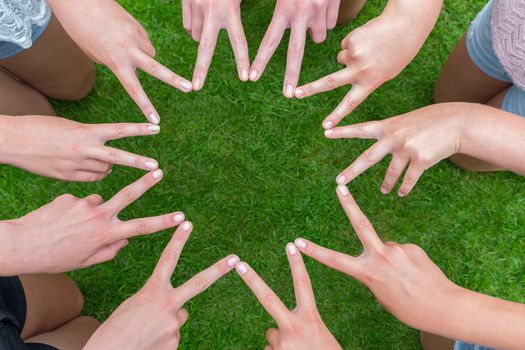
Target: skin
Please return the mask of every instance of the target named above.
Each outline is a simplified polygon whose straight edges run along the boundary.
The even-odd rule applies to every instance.
[[[92,61],[74,42],[67,34],[55,16],[53,16],[44,32],[33,44],[29,49],[25,50],[14,56],[0,61],[0,67],[21,80],[22,84],[33,90],[47,97],[60,100],[73,101],[79,100],[86,96],[93,88],[95,81],[95,68]],[[9,93],[10,86],[5,86],[3,80],[0,78],[0,104],[3,108],[16,108],[20,109],[31,108],[27,100],[20,101],[24,94],[15,95],[15,91]],[[34,110],[27,113],[11,113],[2,109],[3,114],[35,114]],[[10,94],[6,97],[4,93]]]
[[[108,319],[95,333],[89,341],[84,350],[125,349],[177,349],[180,339],[180,329],[188,319],[188,313],[183,307],[186,302],[203,292],[216,281],[232,270],[239,261],[237,256],[231,255],[222,259],[207,269],[196,275],[179,287],[174,288],[171,283],[171,278],[183,249],[192,229],[191,223],[185,222],[177,230],[162,255],[152,275],[141,290],[118,307]]]
[[[302,238],[296,240],[295,245],[301,252],[329,267],[349,275],[367,286],[384,308],[408,326],[452,339],[461,339],[470,343],[481,344],[500,349],[518,350],[525,347],[525,335],[522,330],[522,326],[525,322],[525,305],[506,301],[477,293],[461,288],[449,280],[420,247],[412,244],[399,244],[392,242],[383,243],[366,217],[361,211],[346,187],[340,186],[337,191],[338,197],[364,249],[362,254],[356,257],[322,247]]]
[[[337,23],[339,25],[346,25],[355,18],[359,14],[366,3],[366,0],[341,0],[340,5],[338,18]]]
[[[239,78],[243,81],[247,81],[249,72],[250,65],[248,53],[248,47],[242,23],[240,5],[242,0],[225,0],[221,1],[211,0],[182,0],[183,18],[183,25],[186,30],[199,45],[198,56],[193,77],[193,89],[198,90],[202,89],[213,57],[220,29],[226,29],[228,33],[237,64]]]
[[[309,276],[301,255],[291,242],[286,248],[288,258],[292,274],[297,304],[294,310],[289,310],[258,274],[246,262],[240,262],[235,269],[243,280],[252,291],[266,311],[271,315],[278,325],[278,329],[274,328],[269,329],[266,333],[268,344],[264,350],[293,350],[297,349],[310,350],[324,349],[331,350],[338,350],[342,349],[338,342],[325,325],[317,309],[315,298]]]
[[[79,181],[88,182],[101,180],[109,174],[114,164],[132,167],[150,171],[158,169],[158,163],[153,159],[144,157],[104,145],[107,141],[136,136],[145,136],[157,134],[160,130],[159,126],[151,124],[125,123],[88,125],[62,118],[46,116],[0,116],[0,127],[3,136],[0,142],[0,163],[12,165],[43,176],[68,181]]]
[[[50,0],[48,2],[68,34],[83,51],[96,62],[105,65],[114,73],[130,96],[135,102],[150,122],[156,124],[160,123],[160,117],[142,87],[136,75],[137,68],[158,79],[184,92],[189,92],[192,88],[192,84],[158,62],[154,58],[156,52],[147,34],[140,24],[114,0],[79,0],[74,2],[59,0]],[[111,33],[110,37],[106,33]]]
[[[414,6],[413,1],[409,0],[390,0],[381,15],[362,26],[352,31],[342,42],[341,46],[342,50],[338,55],[338,61],[347,67],[316,81],[297,88],[294,97],[303,98],[351,84],[351,90],[337,107],[323,122],[323,128],[328,129],[332,128],[364,101],[369,95],[383,84],[397,76],[412,60],[418,53],[435,24],[442,6],[442,0],[426,0],[418,2],[418,6]]]
[[[54,201],[27,215],[18,219],[0,222],[0,253],[1,267],[0,276],[10,276],[31,273],[58,273],[83,268],[111,260],[128,244],[128,238],[151,234],[180,224],[184,219],[184,215],[178,212],[152,217],[121,221],[117,215],[162,179],[162,170],[156,170],[123,189],[112,198],[106,202],[98,195],[93,195],[80,199],[70,194],[57,197]]]
[[[345,138],[374,139],[378,141],[360,156],[337,177],[338,184],[347,184],[389,154],[393,157],[380,190],[385,194],[390,193],[408,165],[403,181],[398,191],[400,197],[409,194],[416,184],[424,171],[441,161],[454,155],[467,156],[525,176],[525,165],[523,158],[525,123],[521,117],[495,108],[479,104],[465,103],[445,103],[433,105],[399,116],[380,121],[376,121],[335,128],[325,131],[325,135],[331,139]]]
[[[320,43],[326,39],[327,31],[335,27],[338,19],[340,0],[277,0],[273,18],[264,37],[250,71],[250,81],[257,81],[261,76],[270,60],[280,43],[287,28],[291,29],[283,91],[284,95],[288,98],[292,98],[299,79],[306,40],[307,31],[309,31],[313,42]]]

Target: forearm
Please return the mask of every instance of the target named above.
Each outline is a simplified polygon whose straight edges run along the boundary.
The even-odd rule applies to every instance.
[[[383,12],[382,16],[387,16],[394,21],[401,20],[407,30],[403,34],[402,38],[405,43],[404,46],[408,46],[411,50],[414,56],[417,54],[430,34],[436,23],[443,5],[443,0],[421,0],[416,2],[413,0],[390,0],[387,4]]]
[[[523,329],[525,322],[525,305],[507,301],[463,289],[442,308],[444,313],[443,317],[439,317],[445,322],[436,323],[435,328],[431,332],[449,338],[499,349],[512,350],[525,349],[525,333]]]
[[[0,115],[0,164],[10,164],[13,157],[14,150],[18,149],[24,146],[21,144],[17,144],[17,135],[16,137],[17,128],[15,125],[17,117],[12,116]]]
[[[483,105],[462,103],[464,104],[454,104],[461,109],[459,112],[463,121],[461,129],[460,144],[460,148],[458,153],[465,154],[525,176],[525,118],[501,110]]]

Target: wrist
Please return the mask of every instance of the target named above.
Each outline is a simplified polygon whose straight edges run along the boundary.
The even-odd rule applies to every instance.
[[[22,273],[21,264],[19,260],[20,256],[17,252],[16,245],[16,222],[13,220],[6,220],[4,221],[0,221],[0,276],[10,276],[17,275]]]

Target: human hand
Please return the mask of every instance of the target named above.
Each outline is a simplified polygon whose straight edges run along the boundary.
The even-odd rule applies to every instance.
[[[302,238],[296,240],[295,245],[301,252],[329,267],[342,272],[356,279],[367,286],[375,296],[381,305],[401,321],[414,328],[431,332],[443,327],[437,325],[443,323],[446,317],[442,317],[457,298],[464,290],[450,281],[439,268],[435,265],[421,248],[412,244],[399,244],[391,242],[383,243],[366,217],[361,211],[346,187],[339,186],[337,192],[340,201],[356,233],[364,248],[363,253],[359,257],[354,257],[319,246]]]
[[[9,253],[1,254],[9,257],[7,263],[2,265],[1,275],[15,275],[33,273],[56,273],[69,271],[112,260],[116,255],[128,242],[128,238],[151,234],[180,224],[185,219],[181,211],[160,216],[122,221],[118,218],[118,214],[161,180],[163,174],[160,169],[147,174],[134,183],[126,187],[105,203],[101,196],[94,194],[81,199],[69,194],[59,196],[52,202],[23,217],[2,223],[10,225],[7,232],[2,232],[0,239],[2,246]]]
[[[273,18],[264,37],[256,57],[251,67],[250,80],[255,82],[259,79],[280,43],[287,28],[291,28],[286,69],[283,90],[284,95],[288,98],[292,98],[299,79],[306,40],[306,33],[309,29],[313,42],[320,43],[326,39],[327,29],[332,29],[336,26],[339,10],[340,0],[277,0]]]
[[[185,221],[176,231],[161,257],[151,277],[140,291],[120,305],[98,329],[90,339],[83,350],[89,350],[94,349],[99,350],[128,349],[132,350],[153,349],[177,349],[180,339],[180,329],[188,319],[188,313],[183,307],[186,302],[203,292],[217,280],[232,270],[239,261],[237,256],[231,255],[221,260],[193,277],[181,286],[174,288],[171,283],[171,277],[176,267],[179,258],[192,229],[191,223]]]
[[[323,128],[331,129],[356,108],[374,91],[386,82],[396,77],[416,56],[434,25],[440,10],[440,0],[431,0],[422,2],[421,9],[414,9],[413,1],[390,1],[383,14],[351,32],[346,36],[341,45],[342,51],[337,55],[338,62],[346,66],[346,68],[313,82],[297,88],[294,97],[303,98],[348,85],[352,86],[350,91],[333,112],[328,115],[323,122]],[[421,12],[429,14],[423,17]]]
[[[301,255],[291,242],[286,248],[292,274],[295,291],[297,307],[291,311],[285,306],[279,298],[254,270],[244,262],[237,264],[236,269],[238,273],[255,295],[261,304],[277,323],[279,329],[271,328],[265,333],[269,344],[264,350],[295,350],[342,349],[323,321],[317,309],[315,298],[309,276]]]
[[[78,0],[73,2],[60,0],[48,0],[53,11],[68,34],[83,51],[95,61],[108,67],[115,75],[128,93],[150,122],[156,124],[160,123],[160,117],[142,87],[136,75],[137,68],[158,79],[184,92],[189,92],[192,88],[191,83],[173,72],[154,59],[156,52],[147,34],[140,24],[114,0]]]
[[[453,104],[436,104],[399,116],[380,121],[376,121],[334,128],[325,131],[325,136],[332,139],[345,138],[377,139],[378,141],[361,155],[337,177],[337,183],[341,185],[346,184],[380,161],[388,154],[392,153],[393,157],[380,190],[385,194],[390,193],[395,184],[403,173],[404,169],[408,166],[404,179],[398,191],[399,196],[405,196],[410,193],[425,170],[456,153],[461,152],[461,135],[465,121],[461,111],[462,106]]]
[[[200,43],[199,46],[198,56],[193,77],[193,90],[199,90],[203,87],[214,53],[219,32],[223,27],[227,30],[235,57],[237,63],[238,75],[242,81],[248,81],[248,73],[250,66],[247,43],[242,24],[240,6],[242,0],[224,0],[220,1],[210,0],[183,0],[183,23],[184,27],[194,40]]]
[[[158,133],[160,129],[158,125],[133,123],[101,124],[83,124],[59,117],[39,116],[19,116],[15,117],[0,117],[3,133],[0,161],[40,175],[62,180],[88,182],[101,180],[109,174],[113,164],[123,165],[146,170],[154,170],[158,168],[158,164],[155,160],[103,145],[108,141],[127,137],[153,135]]]

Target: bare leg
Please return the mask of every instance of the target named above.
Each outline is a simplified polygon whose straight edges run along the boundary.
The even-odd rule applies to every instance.
[[[46,97],[39,92],[28,85],[16,79],[9,74],[1,70],[0,71],[0,114],[5,115],[10,115],[14,116],[19,115],[56,115],[55,111],[48,101]]]
[[[82,99],[91,91],[95,81],[95,72],[94,65],[66,33],[54,15],[46,30],[30,49],[26,50],[15,56],[0,61],[0,66],[7,70],[20,79],[43,94],[51,98],[70,101]]]
[[[352,21],[359,14],[366,3],[366,0],[341,0],[338,21],[338,25],[345,25]]]
[[[25,275],[20,277],[26,298],[27,308],[27,312],[26,321],[21,335],[23,339],[27,339],[36,335],[52,331],[72,320],[80,316],[83,306],[84,301],[81,292],[72,280],[64,275]]]
[[[454,102],[464,102],[481,103],[485,104],[491,100],[501,92],[512,85],[509,83],[500,81],[489,76],[479,69],[469,56],[466,46],[466,33],[458,43],[443,67],[435,87],[434,96],[435,103]]]
[[[469,102],[486,104],[497,108],[501,107],[504,97],[512,84],[492,78],[479,69],[469,56],[466,46],[466,33],[458,43],[442,69],[441,74],[436,84],[434,95],[434,99],[435,103],[453,102]],[[475,158],[460,154],[450,157],[450,160],[459,167],[472,171],[481,171],[483,172],[503,170],[496,166]]]
[[[99,326],[100,324],[96,319],[89,317],[81,316],[71,321],[59,328],[51,332],[40,334],[31,338],[26,339],[26,343],[37,343],[50,345],[61,350],[79,350],[83,348],[89,339]]]
[[[453,350],[455,342],[452,340],[434,335],[429,333],[420,332],[420,339],[423,346],[424,350]]]

